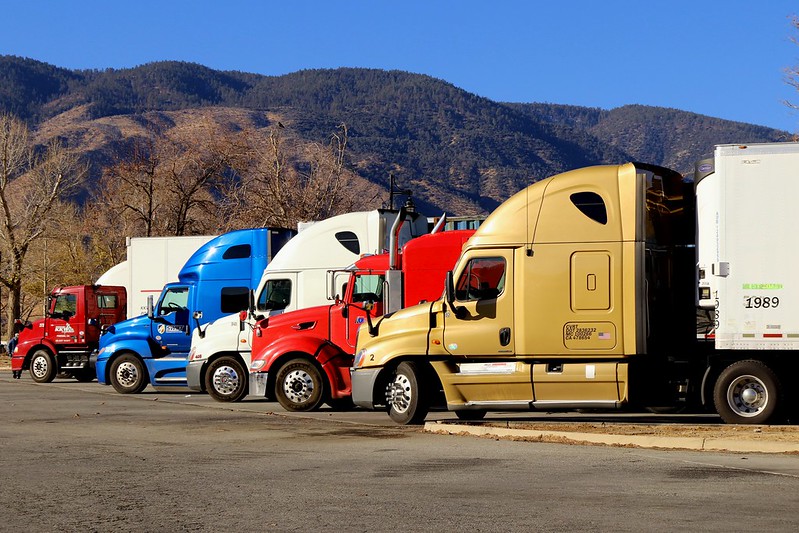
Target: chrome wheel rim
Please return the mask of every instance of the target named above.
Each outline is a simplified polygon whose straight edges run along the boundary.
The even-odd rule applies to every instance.
[[[38,356],[33,359],[31,366],[31,370],[35,377],[40,379],[45,377],[48,372],[49,368],[49,362],[47,357],[43,356]]]
[[[727,399],[729,407],[738,415],[744,417],[754,417],[765,410],[769,403],[768,390],[764,383],[756,377],[751,375],[745,375],[737,378],[730,383],[727,392]]]
[[[308,372],[299,369],[289,372],[283,382],[283,388],[286,398],[290,401],[296,404],[300,404],[308,401],[313,395],[315,389],[312,377]]]
[[[139,371],[135,364],[125,361],[120,364],[117,368],[116,373],[117,382],[122,386],[128,388],[135,386],[139,378]]]
[[[236,392],[241,382],[241,378],[234,368],[230,366],[225,365],[216,368],[212,376],[212,384],[215,391],[222,395],[231,395]]]
[[[411,383],[409,378],[403,374],[397,374],[393,382],[388,385],[386,393],[387,402],[397,413],[403,413],[407,411],[410,406],[412,398]]]

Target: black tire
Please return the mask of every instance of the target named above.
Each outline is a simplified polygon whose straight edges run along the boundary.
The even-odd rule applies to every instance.
[[[289,361],[277,372],[275,384],[275,391],[277,399],[281,406],[289,411],[310,411],[318,409],[325,402],[324,383],[320,371],[314,364],[307,360],[298,358]]]
[[[29,366],[29,372],[33,380],[38,383],[49,383],[53,381],[58,373],[58,371],[55,359],[51,353],[44,349],[38,349],[32,355]]]
[[[148,378],[146,369],[142,361],[135,355],[128,353],[117,357],[113,362],[110,369],[110,383],[117,392],[124,394],[137,394],[143,391],[146,387],[148,383]]]
[[[81,370],[76,370],[71,373],[73,377],[80,382],[89,382],[93,381],[96,377],[96,372],[92,369],[79,369]]]
[[[389,416],[397,423],[405,425],[417,425],[423,422],[429,410],[430,399],[423,379],[421,369],[416,363],[407,361],[399,364],[393,376],[386,387],[386,403]]]
[[[237,402],[242,400],[248,393],[248,383],[249,375],[242,364],[237,358],[229,356],[223,356],[211,362],[205,374],[205,388],[208,393],[214,400],[222,402]]]
[[[470,409],[466,410],[460,410],[454,411],[458,419],[466,421],[472,421],[481,420],[486,417],[487,411],[483,409]]]
[[[714,389],[714,404],[717,412],[726,423],[735,424],[764,424],[776,421],[782,406],[782,387],[774,371],[761,361],[753,360],[746,360],[733,363],[723,370],[716,381]]]

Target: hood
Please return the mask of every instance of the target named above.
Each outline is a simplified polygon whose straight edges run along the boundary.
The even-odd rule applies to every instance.
[[[99,347],[101,348],[117,340],[122,336],[128,336],[134,334],[149,336],[151,320],[147,315],[142,315],[137,317],[125,320],[117,323],[107,328],[106,332],[101,335],[99,343]]]

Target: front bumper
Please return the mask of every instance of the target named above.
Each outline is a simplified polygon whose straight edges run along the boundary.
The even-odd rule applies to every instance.
[[[249,394],[261,398],[266,397],[268,376],[268,372],[249,373]]]
[[[196,391],[203,391],[203,385],[201,377],[202,375],[202,370],[205,360],[199,360],[197,361],[192,361],[187,364],[186,371],[187,387]]]
[[[374,398],[375,387],[381,368],[350,368],[351,381],[352,387],[352,399],[355,405],[374,411]]]

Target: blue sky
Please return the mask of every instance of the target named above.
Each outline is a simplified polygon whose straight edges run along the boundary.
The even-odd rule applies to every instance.
[[[799,93],[784,82],[786,68],[799,65],[799,46],[790,40],[799,36],[790,24],[791,16],[799,14],[799,2],[784,0],[527,0],[393,0],[340,0],[336,2],[312,0],[159,0],[114,1],[0,0],[4,22],[0,34],[0,54],[23,56],[71,69],[127,68],[158,60],[192,61],[216,69],[278,75],[309,68],[361,67],[404,70],[443,79],[466,90],[497,101],[562,103],[611,109],[628,103],[661,106],[799,132],[799,113],[784,104],[785,99],[799,104]]]

